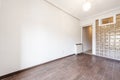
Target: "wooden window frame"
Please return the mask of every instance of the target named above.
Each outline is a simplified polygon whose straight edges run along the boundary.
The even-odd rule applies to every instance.
[[[110,16],[99,18],[99,26],[103,26],[112,24],[116,24],[116,15],[111,15],[113,16]],[[104,24],[103,25],[102,20],[110,18],[113,17],[113,22],[111,23]]]

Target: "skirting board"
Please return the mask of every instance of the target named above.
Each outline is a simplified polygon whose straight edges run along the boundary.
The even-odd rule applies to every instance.
[[[43,65],[53,62],[58,60],[63,59],[67,57],[69,57],[74,55],[76,54],[72,54],[70,55],[56,59],[45,63],[41,64],[31,67],[24,69],[11,73],[1,76],[0,75],[0,80],[11,76],[19,73],[33,68]]]
[[[114,59],[102,56],[94,54],[90,54],[84,53],[83,54],[94,56],[100,57],[106,59],[117,61],[120,61],[119,59]]]

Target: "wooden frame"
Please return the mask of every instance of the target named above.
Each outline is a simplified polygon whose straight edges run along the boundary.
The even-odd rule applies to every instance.
[[[99,24],[98,22],[99,26],[104,26],[114,24],[116,24],[116,15],[112,16],[103,17],[99,19]],[[108,21],[107,22],[107,20],[108,20]]]

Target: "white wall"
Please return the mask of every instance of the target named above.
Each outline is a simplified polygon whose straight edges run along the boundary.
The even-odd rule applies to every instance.
[[[75,44],[81,42],[81,31],[79,25],[79,21],[61,11],[56,8],[55,8],[42,0],[1,0],[0,15],[0,76],[19,70],[33,66],[43,63],[62,57],[75,53]]]

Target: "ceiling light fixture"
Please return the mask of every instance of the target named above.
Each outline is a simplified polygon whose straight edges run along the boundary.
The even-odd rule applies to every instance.
[[[85,11],[89,11],[91,7],[91,3],[89,2],[85,2],[83,5],[83,10]]]

